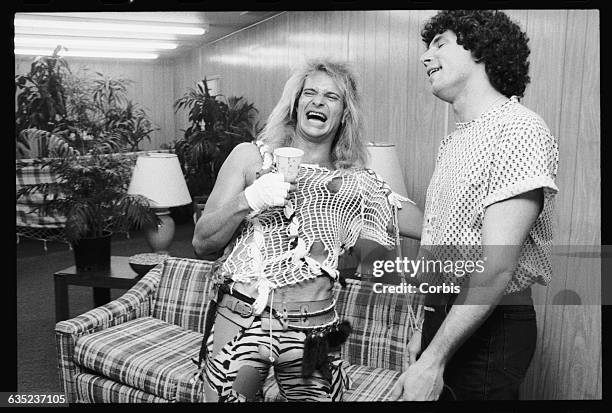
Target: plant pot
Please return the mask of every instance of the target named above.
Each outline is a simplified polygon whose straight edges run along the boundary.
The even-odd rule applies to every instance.
[[[111,260],[111,241],[112,233],[109,232],[108,234],[100,238],[83,238],[73,243],[73,248],[75,260],[75,264],[78,271],[100,271],[109,269]]]

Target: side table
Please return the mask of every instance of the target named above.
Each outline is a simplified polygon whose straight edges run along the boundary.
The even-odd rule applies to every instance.
[[[101,271],[79,272],[74,265],[72,266],[55,272],[54,277],[56,322],[68,319],[69,315],[68,285],[88,286],[93,288],[93,300],[94,308],[105,304],[110,301],[110,289],[128,289],[135,285],[141,277],[129,266],[129,257],[116,256],[112,256],[110,268],[106,270]]]

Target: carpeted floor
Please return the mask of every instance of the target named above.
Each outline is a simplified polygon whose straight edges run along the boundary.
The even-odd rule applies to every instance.
[[[65,243],[48,243],[46,252],[41,241],[22,239],[16,247],[17,256],[16,265],[17,337],[17,392],[60,392],[54,334],[55,318],[53,272],[74,265],[73,253]],[[132,233],[129,240],[123,235],[114,236],[110,252],[114,255],[125,256],[150,251],[141,233]],[[193,222],[177,224],[175,237],[170,249],[171,255],[194,258],[191,242],[193,231]],[[69,296],[70,318],[85,312],[93,307],[92,289],[88,287],[69,286]],[[111,290],[111,298],[115,299],[126,290]]]

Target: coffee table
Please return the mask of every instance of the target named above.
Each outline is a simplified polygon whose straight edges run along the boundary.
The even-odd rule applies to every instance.
[[[129,289],[138,282],[141,278],[129,265],[129,257],[117,256],[112,256],[110,268],[103,271],[94,271],[86,272],[78,271],[74,265],[58,271],[54,273],[55,302],[56,322],[68,319],[69,315],[68,285],[86,286],[93,287],[93,301],[94,307],[98,307],[107,303],[110,301],[110,289]]]

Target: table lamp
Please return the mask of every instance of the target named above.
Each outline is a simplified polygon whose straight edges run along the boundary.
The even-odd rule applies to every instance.
[[[366,167],[373,170],[383,178],[386,183],[390,186],[393,191],[402,196],[407,197],[407,191],[402,171],[397,154],[396,148],[394,144],[386,143],[373,143],[371,142],[367,144],[367,149],[370,155],[368,163]]]
[[[127,194],[141,195],[149,199],[150,208],[154,209],[161,222],[157,227],[149,227],[144,229],[145,237],[152,251],[161,254],[167,254],[175,232],[175,224],[170,214],[169,208],[188,204],[192,201],[176,154],[162,153],[150,153],[150,154],[138,156]]]
[[[407,192],[402,170],[399,161],[395,145],[390,143],[373,143],[371,142],[367,144],[367,149],[369,153],[369,159],[366,167],[376,172],[390,187],[394,192],[402,196],[407,197]],[[362,240],[356,246],[361,256],[361,260],[357,268],[357,273],[362,273],[364,264],[364,258],[369,256],[378,249],[373,243],[368,244]],[[403,259],[401,245],[396,245],[396,251],[398,258]],[[402,270],[400,275],[403,281],[405,281],[405,277]]]

